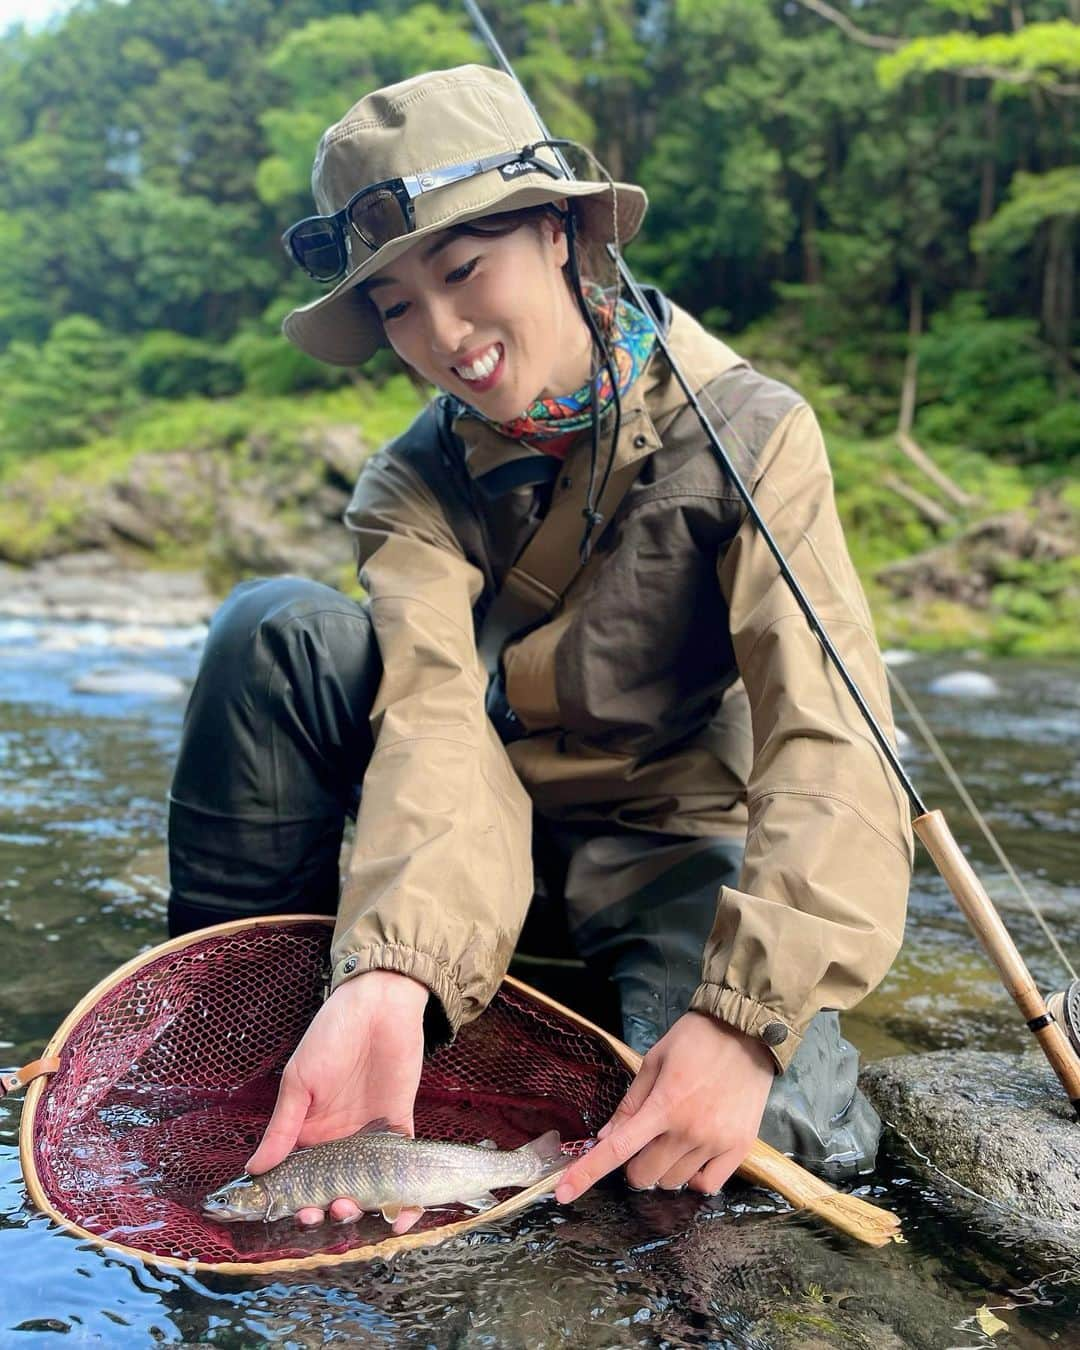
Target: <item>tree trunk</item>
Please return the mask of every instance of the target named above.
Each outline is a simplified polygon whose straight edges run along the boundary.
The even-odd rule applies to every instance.
[[[916,400],[918,365],[918,343],[922,333],[922,292],[921,283],[912,281],[910,289],[909,310],[908,344],[903,377],[898,424],[898,432],[909,436],[913,424]]]
[[[1045,335],[1064,371],[1070,369],[1070,336],[1075,309],[1074,288],[1076,283],[1073,253],[1073,224],[1071,219],[1063,215],[1052,219],[1048,222],[1043,279],[1042,304],[1042,322]]]
[[[981,225],[987,222],[994,213],[997,181],[996,145],[998,130],[998,103],[988,94],[984,103],[984,128],[987,146],[982,158],[980,181],[980,194],[977,223]],[[974,264],[973,285],[976,290],[981,290],[985,287],[988,262],[985,252],[975,253]]]
[[[803,279],[805,284],[815,286],[821,285],[822,277],[821,259],[817,239],[816,227],[817,221],[816,194],[812,185],[807,185],[803,200],[802,223]]]

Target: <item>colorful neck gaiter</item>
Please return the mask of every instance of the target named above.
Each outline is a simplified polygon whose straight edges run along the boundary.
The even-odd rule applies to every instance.
[[[606,334],[617,376],[620,396],[633,384],[649,358],[655,341],[654,327],[639,309],[622,299],[615,301],[614,291],[606,291],[593,283],[583,283],[583,293],[602,333]],[[591,425],[590,382],[586,382],[572,394],[537,399],[520,415],[505,423],[494,422],[473,408],[473,414],[508,438],[541,442],[558,438],[564,450],[568,438]],[[595,377],[600,415],[606,412],[613,400],[609,371],[604,365]]]

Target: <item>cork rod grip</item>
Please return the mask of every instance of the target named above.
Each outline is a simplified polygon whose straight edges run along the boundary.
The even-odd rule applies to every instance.
[[[1046,1004],[993,903],[959,847],[941,811],[934,810],[914,819],[913,828],[927,849],[987,954],[996,966],[1007,990],[1019,1008],[1076,1110],[1080,1116],[1080,1062],[1061,1027],[1049,1016]]]

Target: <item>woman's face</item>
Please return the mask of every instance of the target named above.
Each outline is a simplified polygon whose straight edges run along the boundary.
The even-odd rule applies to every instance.
[[[502,235],[455,235],[449,230],[419,242],[374,276],[365,287],[383,322],[388,341],[403,360],[429,382],[453,394],[495,421],[506,421],[521,414],[537,397],[571,393],[589,380],[592,342],[561,270],[567,259],[567,242],[561,223],[545,216]]]

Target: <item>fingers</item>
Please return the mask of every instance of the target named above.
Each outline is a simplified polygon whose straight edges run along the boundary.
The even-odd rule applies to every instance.
[[[340,1197],[332,1202],[329,1209],[329,1217],[335,1222],[343,1224],[355,1222],[364,1216],[365,1211],[361,1210],[351,1198]],[[395,1235],[403,1234],[413,1227],[424,1212],[422,1207],[410,1207],[401,1210],[393,1223],[392,1230]],[[307,1206],[296,1212],[294,1217],[298,1223],[304,1226],[312,1226],[323,1222],[325,1216],[323,1209],[313,1206]]]
[[[402,1210],[393,1222],[392,1231],[395,1235],[403,1234],[413,1227],[424,1212],[422,1207],[410,1207]]]
[[[282,1078],[274,1110],[258,1147],[246,1164],[246,1170],[253,1175],[264,1172],[281,1161],[292,1151],[305,1119],[311,1100],[310,1095],[287,1070]]]
[[[657,1183],[661,1189],[678,1190],[688,1185],[691,1179],[711,1161],[713,1155],[707,1148],[698,1148],[685,1154],[659,1178]]]
[[[661,1061],[659,1056],[646,1056],[629,1088],[610,1119],[597,1133],[597,1138],[602,1141],[615,1129],[634,1116],[642,1109],[651,1091],[660,1070]]]
[[[654,1139],[633,1158],[626,1168],[627,1183],[635,1190],[651,1189],[670,1168],[674,1167],[687,1151],[687,1146],[678,1137],[665,1133]],[[708,1156],[701,1161],[708,1162]]]
[[[689,1181],[690,1188],[707,1195],[717,1195],[739,1165],[745,1155],[745,1151],[732,1149],[714,1158]]]
[[[569,1167],[554,1191],[558,1203],[567,1203],[575,1199],[608,1173],[624,1165],[652,1140],[662,1130],[662,1114],[659,1109],[646,1105],[630,1115],[620,1124],[615,1124],[616,1116],[612,1117],[612,1129],[597,1146]]]

